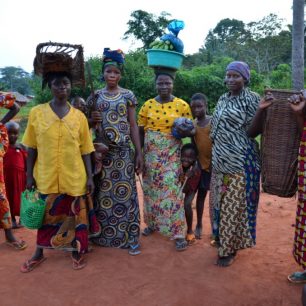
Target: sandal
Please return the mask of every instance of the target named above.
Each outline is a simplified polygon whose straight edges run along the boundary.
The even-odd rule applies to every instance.
[[[220,247],[220,243],[219,240],[215,239],[214,239],[210,241],[210,245],[213,247],[219,248]]]
[[[201,228],[197,226],[196,227],[194,233],[196,239],[202,239],[202,228]]]
[[[149,227],[147,227],[142,231],[142,235],[147,236],[151,235],[154,231],[154,230]]]
[[[25,273],[31,272],[31,271],[47,259],[46,257],[42,257],[38,259],[35,259],[37,260],[32,259],[25,261],[21,267],[20,268],[20,272]]]
[[[72,267],[74,270],[78,270],[82,269],[87,265],[83,256],[81,256],[78,260],[71,256],[72,260]]]
[[[17,240],[15,241],[8,241],[7,239],[6,243],[7,245],[12,247],[16,249],[17,250],[25,250],[23,249],[27,248],[27,246],[26,242],[22,240],[18,241]]]
[[[190,234],[187,234],[186,236],[186,240],[188,244],[188,246],[190,246],[196,243],[196,238],[194,233]]]
[[[136,245],[130,245],[130,249],[129,249],[128,253],[133,256],[138,255],[142,252],[139,250],[140,246],[139,244],[134,244]]]
[[[287,278],[289,282],[297,284],[306,283],[306,273],[305,271],[303,272],[295,272],[287,277]]]
[[[188,246],[188,242],[183,238],[178,238],[180,239],[176,239],[175,244],[176,250],[178,251],[182,251],[186,250]]]

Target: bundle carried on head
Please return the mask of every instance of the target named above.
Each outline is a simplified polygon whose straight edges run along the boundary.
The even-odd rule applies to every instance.
[[[85,86],[84,63],[83,47],[80,45],[74,45],[61,43],[49,42],[38,44],[36,48],[36,56],[34,60],[34,73],[39,76],[43,77],[43,86],[49,73],[62,72],[68,73],[71,77],[72,85],[75,86]]]
[[[184,45],[182,41],[177,36],[178,34],[185,26],[183,21],[173,20],[168,26],[169,33],[164,34],[160,39],[155,41],[150,44],[150,48],[147,52],[148,64],[151,67],[165,67],[173,70],[177,70],[181,67],[184,56],[183,53]]]

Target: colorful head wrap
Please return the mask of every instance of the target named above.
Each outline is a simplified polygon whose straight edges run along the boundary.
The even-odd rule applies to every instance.
[[[110,48],[104,48],[104,50],[102,60],[102,72],[104,71],[105,67],[109,65],[113,65],[116,66],[121,72],[123,69],[124,59],[124,55],[123,51],[119,49],[117,50],[110,50]]]
[[[247,63],[240,61],[233,61],[227,66],[226,71],[233,70],[237,72],[248,82],[250,81],[250,69]]]

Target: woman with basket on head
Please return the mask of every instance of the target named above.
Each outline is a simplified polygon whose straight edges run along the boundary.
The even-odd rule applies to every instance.
[[[136,120],[136,109],[137,101],[133,92],[118,85],[123,71],[124,57],[122,50],[112,50],[105,48],[103,54],[102,73],[106,84],[103,89],[96,91],[95,95],[88,98],[87,103],[88,114],[90,115],[89,122],[92,127],[96,127],[97,137],[94,142],[97,147],[102,145],[106,146],[106,151],[102,155],[102,168],[100,172],[95,175],[95,182],[94,205],[97,218],[102,227],[102,231],[100,235],[91,240],[96,244],[107,247],[126,248],[131,256],[140,254],[139,233],[140,235],[140,217],[138,200],[135,177],[135,173],[140,174],[142,170],[143,162],[138,128]],[[133,143],[135,149],[131,148]]]
[[[82,269],[86,264],[83,256],[88,250],[88,230],[99,231],[98,225],[89,228],[88,217],[92,222],[93,210],[89,211],[91,204],[89,195],[93,190],[93,184],[90,154],[94,151],[87,120],[84,114],[70,105],[68,101],[72,82],[77,83],[84,80],[82,73],[78,74],[76,68],[72,66],[73,61],[69,54],[64,53],[67,48],[78,49],[80,57],[77,66],[83,65],[82,46],[55,44],[57,48],[55,52],[45,52],[43,48],[47,46],[49,51],[54,43],[38,44],[36,57],[34,64],[35,73],[43,76],[43,85],[48,85],[52,94],[52,101],[36,106],[31,109],[25,133],[22,141],[28,148],[27,177],[27,189],[37,188],[40,198],[45,201],[46,207],[42,225],[37,232],[37,246],[34,255],[21,266],[21,272],[30,272],[46,259],[43,254],[43,248],[51,248],[72,251],[72,269]]]
[[[175,70],[162,67],[155,69],[155,85],[157,92],[157,96],[146,101],[140,109],[139,114],[138,122],[144,147],[144,156],[145,164],[143,176],[144,200],[144,217],[147,227],[143,230],[143,235],[147,236],[156,231],[163,235],[175,240],[176,251],[181,251],[187,249],[185,215],[183,199],[180,183],[180,176],[183,172],[180,157],[180,152],[182,144],[181,140],[174,137],[171,132],[172,127],[175,119],[183,117],[191,118],[191,110],[188,104],[181,99],[173,95],[173,90],[175,74]]]
[[[257,111],[259,103],[264,104],[269,103],[269,96],[261,101],[259,95],[251,91],[246,87],[250,80],[250,70],[248,65],[243,62],[236,61],[229,64],[226,69],[225,84],[229,91],[220,97],[213,115],[212,121],[211,138],[213,142],[212,157],[211,199],[214,210],[213,233],[216,238],[216,246],[218,246],[218,258],[216,264],[222,267],[226,267],[232,264],[238,250],[255,246],[256,238],[256,218],[259,195],[260,164],[258,146],[254,137],[258,135],[258,130],[253,126],[256,118],[262,114]]]
[[[8,109],[7,113],[0,121],[0,227],[4,229],[5,233],[6,243],[11,246],[18,250],[24,250],[27,246],[25,241],[21,241],[17,240],[13,234],[12,227],[12,220],[11,216],[9,203],[6,195],[5,184],[3,170],[3,158],[7,150],[9,145],[9,141],[7,131],[5,124],[17,114],[19,110],[19,107],[17,103],[15,103],[15,97],[11,94],[5,94],[0,92],[0,107]]]

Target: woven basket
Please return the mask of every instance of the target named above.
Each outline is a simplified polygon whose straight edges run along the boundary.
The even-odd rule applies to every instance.
[[[265,192],[282,197],[291,197],[297,192],[297,163],[300,135],[295,116],[288,102],[289,97],[297,92],[286,90],[270,89],[266,89],[265,93],[270,92],[274,95],[275,100],[271,106],[267,108],[266,113],[261,140],[262,179],[262,187]]]
[[[63,44],[63,43],[48,42],[38,44],[36,48],[36,56],[34,60],[34,70],[35,74],[43,77],[49,72],[60,72],[65,71],[70,73],[72,78],[72,86],[83,86],[84,88],[85,83],[84,66],[84,62],[83,47],[80,45]]]

